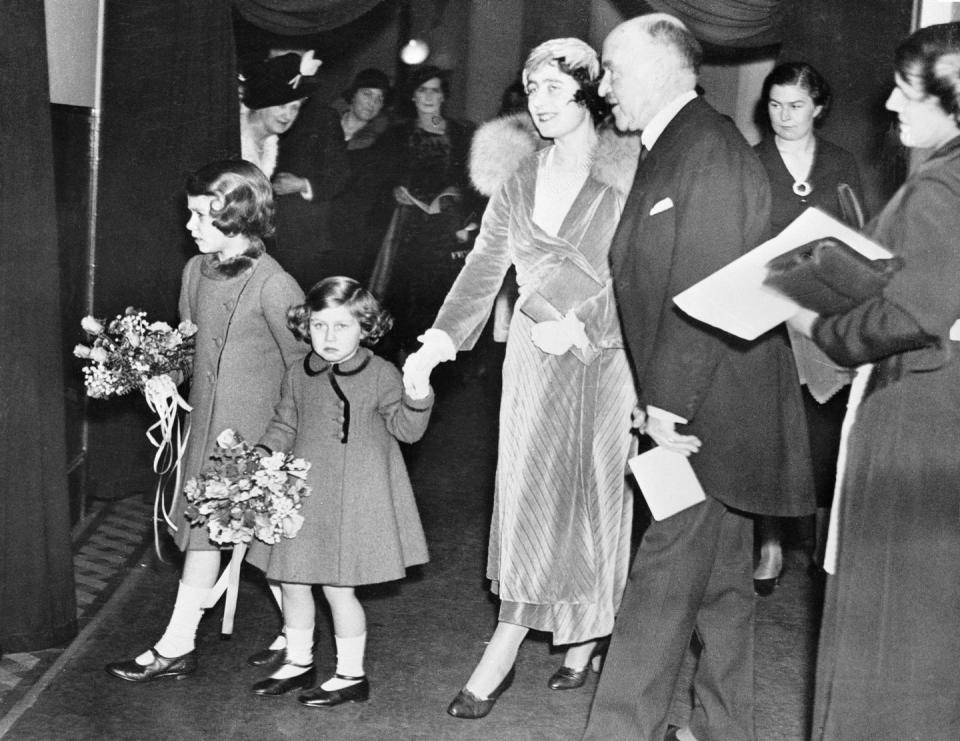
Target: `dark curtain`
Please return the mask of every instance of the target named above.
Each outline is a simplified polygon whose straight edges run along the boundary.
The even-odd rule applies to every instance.
[[[111,317],[130,305],[144,309],[152,319],[175,321],[182,266],[195,249],[184,227],[187,216],[184,191],[185,174],[211,161],[229,156],[239,157],[239,107],[230,0],[166,0],[128,0],[106,3],[102,114],[98,199],[94,304],[96,316]],[[152,490],[152,450],[143,433],[152,420],[140,394],[123,398],[89,402],[89,479],[94,498],[110,499]],[[77,326],[67,328],[79,338]]]
[[[235,7],[246,20],[263,29],[276,33],[288,35],[304,35],[332,29],[342,26],[358,18],[384,0],[234,0]]]
[[[620,0],[616,3],[626,15],[631,16],[650,11],[664,12],[675,16],[684,22],[699,40],[720,47],[759,47],[773,45],[780,42],[783,8],[783,0]]]
[[[0,249],[0,347],[4,348],[0,369],[0,571],[0,646],[5,653],[33,650],[59,645],[77,633],[67,490],[59,296],[59,276],[49,94],[43,3],[32,0],[0,0],[4,29],[0,36],[0,175],[0,223],[5,231]]]

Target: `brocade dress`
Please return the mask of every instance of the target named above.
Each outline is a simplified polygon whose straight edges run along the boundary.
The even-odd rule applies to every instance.
[[[550,147],[525,159],[489,202],[474,247],[432,326],[447,333],[459,351],[472,348],[482,330],[508,268],[514,264],[521,295],[511,321],[504,362],[496,484],[488,554],[487,576],[501,601],[500,621],[552,632],[555,644],[577,643],[610,634],[628,571],[632,500],[625,486],[626,461],[631,447],[631,413],[637,401],[620,330],[606,255],[621,212],[622,197],[615,189],[598,181],[591,172],[554,236],[532,221],[537,178]],[[546,354],[531,342],[532,320],[520,311],[524,301],[566,257],[602,284],[602,290],[575,308],[591,344],[584,353]]]
[[[388,238],[388,251],[395,254],[387,281],[386,302],[397,321],[394,331],[395,339],[403,346],[415,345],[414,339],[428,327],[464,264],[464,259],[471,247],[468,232],[466,241],[459,240],[457,232],[478,219],[479,199],[470,186],[466,166],[473,130],[471,125],[448,119],[445,132],[441,134],[429,132],[414,124],[401,124],[388,133],[386,147],[399,170],[395,183],[406,188],[412,196],[428,206],[436,201],[440,210],[428,214],[416,205],[396,205],[394,228]],[[381,288],[374,283],[373,290]]]

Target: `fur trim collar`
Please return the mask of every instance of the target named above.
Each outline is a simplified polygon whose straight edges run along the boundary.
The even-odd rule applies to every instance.
[[[514,173],[522,160],[542,148],[550,146],[551,142],[540,137],[527,113],[518,113],[492,120],[480,126],[474,135],[470,155],[470,177],[476,189],[486,197],[492,196]],[[599,130],[599,138],[590,174],[600,182],[626,195],[632,184],[640,150],[640,139],[638,133],[621,134],[611,125],[602,125]]]
[[[251,246],[242,254],[222,262],[217,254],[205,255],[201,265],[201,272],[205,277],[216,280],[225,280],[233,278],[254,267],[263,251]]]

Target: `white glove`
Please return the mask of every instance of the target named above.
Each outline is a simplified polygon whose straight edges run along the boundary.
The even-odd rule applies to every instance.
[[[556,355],[561,355],[567,352],[573,346],[583,349],[589,346],[589,341],[584,330],[584,323],[576,317],[574,312],[570,310],[561,320],[540,322],[534,325],[531,330],[531,338],[534,344],[545,353]]]
[[[429,329],[417,339],[422,343],[420,349],[408,356],[403,366],[403,382],[406,393],[413,399],[422,399],[429,395],[430,391],[429,377],[433,369],[441,362],[455,359],[456,351],[451,338],[443,330]]]

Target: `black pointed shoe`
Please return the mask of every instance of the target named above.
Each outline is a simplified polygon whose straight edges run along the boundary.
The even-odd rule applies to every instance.
[[[316,672],[314,665],[310,664],[308,670],[296,676],[284,678],[277,678],[269,677],[254,684],[251,689],[254,694],[265,696],[278,696],[295,689],[303,689],[314,685]],[[291,664],[293,666],[303,667],[303,665]]]
[[[576,670],[566,666],[562,666],[552,675],[548,681],[549,688],[555,690],[566,690],[579,688],[584,685],[589,671],[589,665],[580,670]]]
[[[272,649],[268,648],[256,652],[247,658],[247,664],[258,667],[275,664],[279,664],[285,657],[285,649]]]
[[[168,677],[182,679],[195,672],[197,668],[197,661],[195,652],[190,652],[181,656],[169,658],[161,656],[153,649],[149,649],[153,657],[152,663],[145,665],[139,664],[135,659],[107,664],[104,669],[111,675],[130,682],[144,682],[156,679]]]
[[[332,707],[347,702],[364,702],[369,700],[370,684],[366,676],[358,677],[345,676],[338,673],[334,677],[344,680],[359,680],[354,684],[335,690],[324,690],[322,686],[318,686],[300,695],[297,699],[301,704],[311,707]]]
[[[494,689],[486,699],[481,699],[465,688],[461,690],[447,708],[448,715],[462,719],[480,719],[489,714],[499,696],[511,686],[515,675],[515,669],[511,668],[499,685]]]

